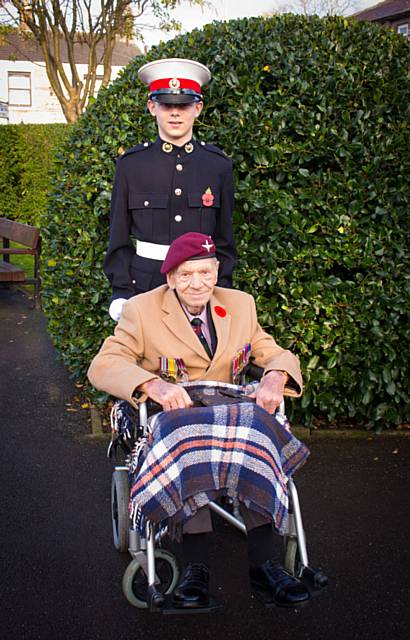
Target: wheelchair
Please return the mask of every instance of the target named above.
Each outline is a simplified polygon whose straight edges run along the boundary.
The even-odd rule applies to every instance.
[[[128,552],[132,558],[125,571],[122,582],[123,593],[129,604],[135,607],[165,614],[208,612],[220,608],[212,599],[209,608],[184,610],[174,608],[171,601],[171,594],[179,582],[180,572],[178,562],[174,554],[162,547],[162,542],[168,531],[168,526],[146,521],[143,535],[130,516],[129,509],[130,490],[129,475],[132,459],[132,451],[146,436],[149,429],[154,429],[157,413],[161,408],[150,401],[140,403],[138,412],[128,405],[131,411],[138,415],[138,424],[132,429],[127,427],[125,436],[116,442],[116,448],[120,445],[125,453],[124,464],[115,466],[112,476],[111,494],[112,533],[114,546],[120,553]],[[289,504],[287,529],[284,536],[284,567],[289,573],[302,581],[313,596],[328,586],[328,580],[322,570],[313,568],[309,563],[306,540],[298,494],[294,480],[289,477],[288,482]],[[241,517],[238,500],[228,498],[223,506],[214,500],[207,505],[214,513],[246,535],[246,528]],[[181,383],[192,389],[197,385],[207,385],[223,389],[228,393],[242,394],[244,386],[218,382],[202,382]],[[273,605],[263,593],[253,592],[266,608]],[[284,414],[284,402],[278,410]],[[107,455],[112,456],[112,442]]]

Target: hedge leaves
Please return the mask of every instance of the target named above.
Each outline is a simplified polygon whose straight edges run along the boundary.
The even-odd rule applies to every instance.
[[[108,241],[110,191],[118,150],[155,137],[155,123],[145,110],[146,91],[137,78],[137,70],[144,62],[162,57],[193,57],[210,66],[214,77],[205,92],[205,107],[197,127],[197,137],[220,145],[233,159],[236,181],[235,229],[239,252],[236,286],[254,293],[263,326],[301,357],[306,384],[305,396],[292,407],[292,418],[303,423],[342,420],[370,426],[392,425],[409,420],[409,168],[410,45],[404,38],[374,25],[344,19],[289,16],[247,19],[209,25],[151,50],[148,55],[132,62],[110,88],[103,91],[74,128],[63,152],[44,226],[47,235],[44,277],[44,298],[52,338],[75,377],[83,380],[90,360],[113,327],[107,312],[110,291],[101,268]]]
[[[65,124],[36,125],[30,124],[0,126],[0,215],[21,222],[37,226],[47,205],[47,197],[50,181],[50,175],[53,170],[54,154],[68,134],[69,126]]]

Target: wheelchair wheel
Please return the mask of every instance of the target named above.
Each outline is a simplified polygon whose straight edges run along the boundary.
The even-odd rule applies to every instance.
[[[284,567],[292,576],[297,576],[300,561],[298,547],[298,542],[296,536],[286,536],[284,541],[285,547],[285,552]]]
[[[112,475],[111,494],[111,507],[113,535],[113,542],[116,549],[121,552],[126,552],[128,548],[129,512],[128,514],[129,492],[128,472],[125,470],[115,470]]]
[[[130,604],[135,607],[140,608],[147,608],[147,593],[148,583],[146,574],[138,561],[134,559],[128,566],[124,574],[122,582],[123,593]],[[156,586],[157,590],[163,594],[168,594],[172,592],[178,583],[179,577],[179,570],[177,562],[174,556],[169,552],[163,549],[155,549],[155,564],[156,574],[160,582]]]

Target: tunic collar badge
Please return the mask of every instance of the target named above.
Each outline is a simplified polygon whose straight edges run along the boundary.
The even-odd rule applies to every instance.
[[[162,146],[162,150],[166,153],[170,153],[173,151],[174,147],[173,143],[167,142],[163,142]],[[193,153],[194,147],[193,143],[189,142],[184,145],[184,149],[187,154]]]

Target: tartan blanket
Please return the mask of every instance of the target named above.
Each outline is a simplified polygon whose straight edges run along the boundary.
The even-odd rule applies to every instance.
[[[198,509],[220,496],[238,497],[247,507],[270,517],[275,528],[282,535],[286,530],[288,515],[288,501],[287,480],[305,461],[309,454],[307,447],[290,433],[286,417],[277,413],[274,417],[253,402],[238,404],[198,407],[162,412],[155,419],[153,430],[145,447],[138,446],[130,471],[130,512],[136,526],[143,532],[145,519],[158,523],[166,521],[174,528],[194,515]]]

